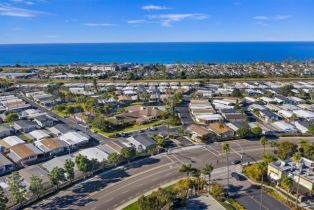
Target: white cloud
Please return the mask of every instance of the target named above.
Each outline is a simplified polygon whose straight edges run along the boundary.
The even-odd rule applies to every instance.
[[[280,15],[276,16],[272,19],[281,20],[285,20],[290,18],[290,16],[286,15]]]
[[[168,7],[156,5],[144,5],[146,6],[142,6],[142,10],[152,11],[153,10],[165,10],[170,9]]]
[[[132,24],[140,24],[145,23],[148,21],[141,19],[137,19],[139,20],[131,20],[127,21],[127,23]]]
[[[273,16],[254,16],[253,19],[261,21],[270,20],[285,20],[290,18],[290,16],[286,15],[279,15],[275,16],[271,17]]]
[[[47,13],[39,11],[32,10],[20,8],[18,7],[12,6],[8,4],[0,4],[0,16],[5,16],[22,17],[35,17],[39,15],[46,14],[48,14]]]
[[[25,1],[25,4],[30,5],[34,5],[35,3],[31,1],[27,1],[26,3]]]
[[[107,23],[86,23],[82,25],[85,25],[83,26],[96,27],[102,27],[113,26],[117,26],[117,24]]]
[[[266,16],[254,16],[253,19],[258,20],[267,20],[270,18]]]
[[[161,24],[163,26],[167,27],[171,27],[174,22],[178,22],[182,21],[186,19],[199,20],[203,20],[208,18],[208,16],[204,14],[196,13],[188,13],[186,14],[170,14],[152,15],[148,16],[149,19],[154,20],[158,20]]]

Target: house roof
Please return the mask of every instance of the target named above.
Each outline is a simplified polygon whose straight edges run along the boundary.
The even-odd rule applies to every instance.
[[[60,135],[60,139],[71,145],[76,144],[77,144],[88,141],[89,139],[89,137],[80,132],[71,131],[67,133],[62,135],[61,137]]]
[[[8,147],[6,146],[10,147],[14,146],[18,144],[24,144],[25,142],[20,138],[16,136],[9,136],[1,140],[0,142],[2,142],[5,144],[1,146],[3,146]]]
[[[234,131],[226,125],[221,123],[212,123],[208,125],[208,128],[217,134],[222,134],[230,131]]]
[[[14,164],[2,154],[0,152],[0,166],[4,166]]]
[[[46,115],[41,115],[34,118],[34,120],[36,120],[40,122],[43,122],[52,121],[52,119]]]
[[[38,147],[45,152],[47,152],[47,148],[48,150],[49,151],[60,148],[69,146],[65,143],[66,142],[60,140],[56,138],[46,138],[41,140],[40,140],[36,142],[35,143],[37,147]]]
[[[143,146],[148,147],[152,145],[154,145],[157,143],[153,140],[154,139],[146,134],[141,134],[143,135],[138,135],[132,136],[126,139],[129,141],[132,141],[133,140],[141,144],[141,145],[145,145]]]
[[[41,139],[46,138],[50,136],[47,130],[35,130],[33,131],[32,131],[29,133],[28,134],[38,140]]]
[[[22,128],[36,127],[38,125],[30,121],[24,120],[17,120],[19,121],[15,121],[14,124],[17,125]]]
[[[101,162],[105,160],[107,160],[108,156],[109,155],[105,152],[96,147],[93,147],[89,148],[82,150],[77,153],[76,153],[75,157],[76,156],[79,154],[80,154],[87,157],[90,160],[95,159],[99,162]]]
[[[55,133],[55,131],[59,132],[63,134],[67,133],[67,132],[71,131],[71,129],[68,125],[64,124],[63,124],[59,123],[61,124],[56,124],[56,125],[50,128],[47,129],[49,130],[54,133]]]
[[[14,130],[12,128],[6,125],[0,125],[0,132],[5,132]]]
[[[190,124],[192,125],[188,126],[188,129],[192,130],[191,131],[196,133],[202,136],[208,135],[209,133],[209,131],[205,128],[195,124]]]
[[[19,144],[14,146],[10,148],[10,155],[13,151],[17,156],[16,160],[19,161],[21,159],[23,159],[33,155],[38,155],[43,153],[37,148],[33,145],[29,143],[30,144]],[[11,156],[10,156],[11,158],[13,157]]]

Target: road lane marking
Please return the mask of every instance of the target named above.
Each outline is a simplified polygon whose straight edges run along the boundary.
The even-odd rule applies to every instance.
[[[123,181],[118,184],[123,184],[123,186],[116,188],[108,192],[106,192],[101,196],[98,198],[102,198],[108,195],[109,194],[113,194],[111,193],[118,191],[116,190],[124,189],[127,187],[125,186],[131,185],[137,182],[141,182],[145,179],[155,176],[157,176],[159,174],[165,173],[165,172],[170,170],[171,169],[167,169],[159,171],[156,173],[152,174],[148,176],[143,177],[142,179],[133,181],[134,182],[128,182],[124,184],[122,183]],[[104,188],[103,190],[98,193],[104,192],[103,191],[108,189],[109,188]],[[125,192],[124,190],[123,193]]]
[[[220,157],[220,154],[218,153],[218,155],[215,153],[216,151],[215,152],[211,150],[209,148],[214,149],[209,146],[207,147],[205,146],[203,148],[215,156],[215,157]],[[208,148],[209,147],[209,148]]]

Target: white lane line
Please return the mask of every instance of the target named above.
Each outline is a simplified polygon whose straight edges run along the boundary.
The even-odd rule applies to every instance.
[[[212,154],[216,157],[218,157],[220,156],[216,154],[216,153],[209,149],[205,146],[203,148]]]
[[[176,155],[172,154],[171,153],[171,157],[175,158],[177,161],[183,164],[185,164],[185,162],[184,162],[177,157]]]
[[[162,170],[157,173],[152,174],[148,176],[141,178],[143,179],[132,181],[134,182],[128,182],[126,183],[122,186],[114,189],[108,192],[103,194],[103,195],[99,197],[100,199],[108,195],[109,194],[111,194],[122,189],[126,189],[128,185],[131,185],[137,182],[141,182],[145,179],[155,176],[158,176],[158,174],[164,174],[165,172],[171,170],[169,169],[164,169],[166,170]],[[122,191],[125,192],[125,190]]]

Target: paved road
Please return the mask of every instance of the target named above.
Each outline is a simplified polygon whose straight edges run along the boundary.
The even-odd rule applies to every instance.
[[[202,168],[206,162],[211,162],[215,168],[220,168],[226,166],[226,161],[223,154],[219,151],[221,147],[220,143],[212,143],[214,144],[204,146],[200,145],[190,147],[186,147],[175,150],[169,155],[164,154],[157,156],[141,160],[132,164],[129,169],[125,170],[119,168],[109,171],[98,176],[76,185],[32,206],[31,209],[84,209],[88,210],[101,209],[116,209],[121,205],[128,201],[133,199],[144,193],[164,184],[177,179],[185,175],[178,172],[178,169],[182,163],[191,163],[195,167]],[[262,155],[262,148],[258,141],[237,140],[228,142],[232,149],[230,155],[230,161],[240,158],[240,153],[245,153],[243,158],[244,162],[259,160]],[[252,203],[251,198],[246,198],[242,195],[238,198],[241,203],[250,202]],[[280,206],[273,206],[273,209],[280,209]],[[265,148],[269,151],[273,149],[269,147]],[[223,174],[226,175],[225,171]]]

